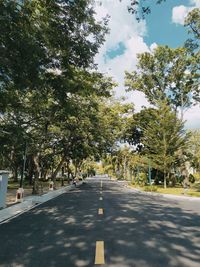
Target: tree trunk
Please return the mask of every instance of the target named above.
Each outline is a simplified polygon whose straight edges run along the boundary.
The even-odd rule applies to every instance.
[[[134,185],[136,185],[136,181],[137,173],[135,171],[133,174],[133,179]]]
[[[13,181],[16,182],[18,181],[18,166],[14,166],[13,170],[12,174],[13,172]]]
[[[38,153],[33,156],[34,172],[34,178],[33,189],[32,194],[39,194],[39,175],[40,171],[39,160],[39,153]]]
[[[33,184],[33,180],[34,168],[33,157],[31,157],[29,161],[28,176],[29,185],[32,185]]]
[[[58,165],[56,169],[53,173],[51,177],[52,180],[55,184],[56,177],[62,166],[65,161],[65,157],[63,155],[63,157]]]
[[[183,178],[184,176],[183,184],[184,188],[187,188],[189,185],[189,173],[186,166],[184,166],[184,168],[182,172]]]
[[[123,169],[123,174],[125,181],[127,178],[127,161],[125,156],[124,160]]]
[[[75,161],[74,163],[75,167],[75,171],[74,176],[76,177],[77,176],[78,166],[77,162]]]
[[[167,181],[166,172],[164,170],[164,187],[166,190],[167,186]]]

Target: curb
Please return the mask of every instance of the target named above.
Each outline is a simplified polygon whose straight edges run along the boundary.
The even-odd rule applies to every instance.
[[[73,185],[70,185],[63,188],[53,191],[51,191],[43,195],[39,196],[30,196],[26,197],[22,203],[19,203],[7,208],[0,210],[0,224],[4,223],[28,211],[62,194],[75,188],[77,188]],[[77,187],[78,186],[82,184],[82,182],[77,183]]]

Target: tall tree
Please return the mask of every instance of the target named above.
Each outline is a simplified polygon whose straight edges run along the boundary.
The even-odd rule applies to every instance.
[[[160,102],[157,109],[151,112],[151,119],[147,125],[143,128],[143,132],[142,143],[144,146],[143,151],[157,166],[164,175],[164,187],[166,188],[167,184],[167,180],[169,177],[170,172],[174,166],[179,160],[180,154],[183,156],[188,144],[188,136],[184,129],[184,123],[177,118],[176,114],[170,107],[166,102]]]
[[[135,90],[143,92],[151,104],[156,105],[158,100],[162,101],[167,99],[168,103],[176,110],[180,108],[183,118],[183,113],[184,109],[188,108],[193,104],[193,100],[199,100],[199,95],[200,91],[198,83],[194,82],[196,66],[193,61],[191,64],[191,59],[186,49],[184,48],[179,48],[173,49],[166,46],[159,46],[152,53],[146,52],[138,55],[138,70],[131,73],[126,72],[125,84],[129,90]]]

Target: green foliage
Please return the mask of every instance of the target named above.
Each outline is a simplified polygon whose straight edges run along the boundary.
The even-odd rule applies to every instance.
[[[160,46],[155,49],[153,53],[146,52],[138,55],[138,70],[131,73],[126,72],[126,78],[125,83],[129,91],[134,90],[143,92],[151,104],[158,105],[160,100],[161,101],[167,100],[170,105],[176,110],[179,108],[182,110],[192,105],[192,94],[194,99],[198,100],[199,90],[198,83],[195,83],[194,81],[196,65],[194,61],[191,62],[191,59],[188,54],[187,50],[183,48],[179,48],[173,49],[166,46]]]
[[[185,151],[187,147],[188,143],[188,136],[184,129],[184,125],[177,117],[174,111],[171,110],[167,103],[160,103],[159,108],[154,110],[151,114],[151,119],[147,125],[143,129],[143,133],[142,142],[144,146],[143,151],[149,158],[151,158],[155,168],[163,172],[165,176],[171,169],[174,164],[179,164],[180,157],[183,157],[180,151]],[[166,177],[163,178],[166,179]]]
[[[195,181],[200,181],[200,173],[194,173],[193,175],[195,179]]]
[[[30,180],[39,178],[40,173],[45,177],[51,175],[54,180],[62,166],[66,163],[69,174],[76,175],[80,169],[83,160],[90,156],[97,158],[111,148],[116,141],[117,133],[114,120],[118,121],[118,114],[114,115],[110,109],[106,112],[107,120],[104,119],[103,109],[109,108],[106,101],[112,94],[112,89],[115,85],[111,78],[105,78],[102,74],[95,71],[94,58],[100,46],[104,41],[104,37],[107,32],[107,18],[96,22],[94,7],[91,0],[71,1],[58,0],[48,1],[14,1],[2,0],[0,4],[0,28],[1,32],[0,43],[0,96],[1,100],[0,107],[0,127],[1,131],[0,140],[0,156],[2,168],[10,168],[16,174],[21,171],[25,144],[27,144],[27,152],[26,173]],[[115,129],[116,133],[113,138],[111,130]],[[72,169],[70,161],[75,165]]]
[[[143,186],[147,184],[147,182],[148,178],[146,173],[142,172],[139,174],[139,184]]]
[[[158,188],[159,187],[155,186],[151,185],[152,186],[146,186],[144,187],[144,191],[149,192],[157,192]]]
[[[189,177],[189,182],[191,183],[195,183],[195,179],[194,175],[190,174]]]
[[[191,153],[191,156],[192,166],[196,171],[200,171],[200,131],[198,130],[193,130],[195,131],[190,131],[190,136],[191,134],[190,140],[189,153]]]
[[[192,34],[193,36],[193,38],[188,39],[186,43],[186,47],[190,48],[193,51],[199,48],[200,44],[200,10],[199,8],[195,8],[190,12],[189,13],[185,20],[185,27],[189,28],[188,29],[189,34]]]

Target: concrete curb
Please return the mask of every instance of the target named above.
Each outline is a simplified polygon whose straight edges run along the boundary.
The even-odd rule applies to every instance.
[[[43,195],[39,196],[30,196],[23,199],[25,200],[21,203],[16,204],[10,207],[0,210],[0,224],[5,222],[13,218],[18,216],[31,209],[60,195],[77,187],[73,186],[75,185],[70,185],[54,191],[50,191],[47,193]],[[81,186],[82,182],[80,182],[76,184]]]
[[[129,187],[129,189],[131,189],[133,191],[137,192],[141,194],[147,195],[156,196],[162,197],[175,200],[181,200],[196,201],[200,201],[200,197],[196,197],[184,196],[174,195],[166,194],[151,192],[147,192],[134,188]]]

